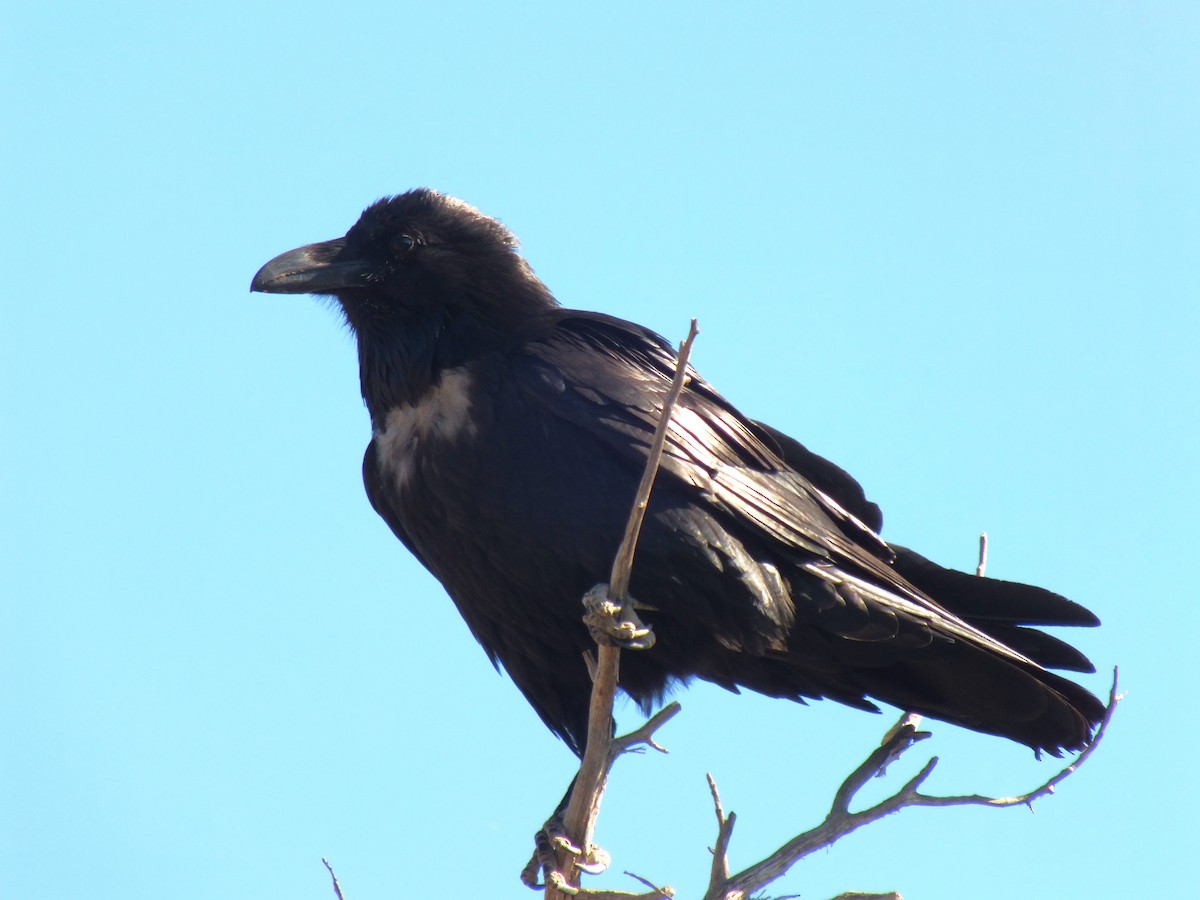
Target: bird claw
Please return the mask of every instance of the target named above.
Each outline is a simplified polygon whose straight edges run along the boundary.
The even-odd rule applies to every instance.
[[[640,620],[635,611],[636,602],[631,600],[625,604],[618,604],[608,596],[608,584],[598,584],[591,588],[582,599],[585,607],[584,621],[597,644],[615,645],[627,650],[644,650],[653,647],[656,641],[653,631]]]
[[[562,814],[557,811],[534,836],[535,850],[530,860],[521,873],[521,880],[528,888],[539,889],[551,884],[565,893],[575,893],[578,889],[572,889],[558,868],[557,852],[562,851],[574,857],[575,868],[589,875],[596,875],[606,871],[611,863],[611,856],[603,848],[589,843],[586,852],[575,844],[565,832]]]
[[[598,845],[590,844],[586,853],[581,858],[576,860],[576,867],[581,871],[591,875],[599,875],[608,869],[611,863],[611,855]]]

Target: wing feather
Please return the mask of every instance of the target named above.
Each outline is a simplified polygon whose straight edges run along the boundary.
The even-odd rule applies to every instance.
[[[832,587],[852,613],[857,603],[871,625],[857,625],[842,636],[864,640],[890,640],[902,632],[896,622],[903,621],[920,633],[967,641],[1019,664],[1038,667],[1036,663],[945,609],[891,566],[896,554],[863,519],[877,518],[877,508],[849,492],[862,518],[788,465],[777,445],[779,434],[743,417],[693,370],[668,431],[662,471],[699,490],[713,509],[792,555],[791,562]],[[617,452],[645,457],[674,372],[675,351],[653,332],[601,314],[566,311],[550,335],[525,347],[536,365],[552,367],[565,392],[556,391],[546,404],[555,414],[586,427],[596,421],[596,405],[608,427],[604,437]],[[596,352],[605,355],[604,366],[585,365]],[[822,473],[836,485],[839,470],[827,463],[831,472]],[[544,377],[529,383],[549,383]]]

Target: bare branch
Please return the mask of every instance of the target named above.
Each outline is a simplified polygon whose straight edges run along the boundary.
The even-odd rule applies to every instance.
[[[333,889],[337,900],[345,900],[336,875],[327,859],[323,857],[322,862],[331,876]]]
[[[705,773],[711,792],[718,825],[717,839],[712,850],[713,859],[707,896],[726,882],[729,876],[729,868],[727,855],[728,847],[736,820],[736,814],[730,813],[727,817],[722,806],[716,782],[711,773]]]
[[[629,871],[625,871],[624,874],[650,888],[652,893],[642,896],[651,897],[659,897],[669,899],[674,897],[675,893],[674,889],[669,886],[665,886],[659,887],[649,880]]]
[[[817,850],[827,847],[853,830],[910,806],[948,806],[981,805],[999,808],[1021,805],[1031,806],[1034,801],[1053,792],[1056,786],[1080,768],[1100,744],[1122,695],[1118,694],[1118,672],[1114,667],[1113,680],[1105,713],[1089,746],[1067,766],[1034,790],[1015,796],[996,798],[979,795],[941,797],[924,794],[919,791],[939,761],[933,757],[893,795],[864,811],[852,812],[849,805],[864,784],[928,734],[916,731],[915,717],[905,716],[888,733],[879,747],[847,777],[836,793],[829,813],[819,826],[793,838],[765,859],[716,883],[717,864],[725,866],[724,853],[728,844],[726,823],[733,820],[732,812],[726,817],[720,806],[711,777],[710,784],[718,811],[718,848],[721,858],[714,861],[714,880],[705,896],[705,900],[742,900],[783,875],[796,862]],[[840,897],[900,897],[896,894],[850,894]]]
[[[674,890],[668,886],[660,888],[656,887],[649,881],[631,873],[626,872],[630,877],[651,887],[650,892],[640,893],[635,893],[616,890],[576,888],[566,888],[556,885],[556,889],[573,897],[584,898],[584,900],[671,900],[674,896]]]
[[[1023,805],[1031,808],[1034,801],[1054,793],[1055,787],[1079,769],[1098,747],[1115,712],[1117,706],[1124,696],[1118,693],[1118,668],[1114,666],[1112,683],[1104,715],[1090,744],[1069,764],[1041,785],[1028,792],[1010,797],[995,798],[979,795],[969,795],[942,797],[913,794],[913,801],[903,805],[936,806],[981,805],[999,808]]]
[[[668,751],[656,743],[653,738],[654,733],[681,710],[680,703],[672,701],[656,713],[648,720],[636,729],[625,735],[613,738],[610,744],[610,757],[613,761],[619,756],[640,744],[644,744],[664,754]]]
[[[853,798],[869,780],[882,774],[890,763],[898,759],[912,745],[931,736],[929,732],[916,731],[922,717],[910,713],[904,715],[885,735],[879,747],[858,767],[846,778],[836,793],[831,808],[830,815],[849,814],[849,805]]]
[[[621,545],[614,560],[610,581],[610,594],[615,601],[623,602],[627,597],[630,576],[637,541],[644,518],[653,482],[656,477],[664,447],[671,414],[688,380],[687,367],[692,345],[699,332],[696,319],[692,319],[687,336],[682,343],[677,354],[676,369],[671,387],[665,401]]]
[[[587,860],[592,854],[594,829],[609,772],[615,758],[637,742],[662,750],[653,740],[653,730],[679,711],[678,703],[670,705],[633,734],[613,742],[612,710],[619,679],[619,656],[622,643],[639,650],[653,645],[653,634],[639,621],[628,591],[636,545],[664,448],[672,412],[687,382],[688,357],[699,328],[694,318],[677,354],[675,375],[664,403],[620,547],[615,557],[608,585],[600,598],[595,587],[584,600],[588,610],[585,620],[598,644],[598,656],[592,672],[593,685],[589,709],[588,738],[580,768],[563,819],[565,832]],[[555,892],[577,894],[578,858],[566,847],[556,853],[556,871],[547,876],[547,897],[552,900]]]

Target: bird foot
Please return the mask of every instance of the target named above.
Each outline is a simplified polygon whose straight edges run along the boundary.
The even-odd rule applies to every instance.
[[[628,650],[645,650],[654,646],[656,639],[653,631],[640,620],[635,611],[636,602],[631,599],[625,604],[617,604],[608,596],[609,586],[603,583],[593,586],[582,599],[585,609],[584,621],[597,644],[615,645]]]
[[[566,833],[562,813],[556,811],[535,835],[535,852],[521,874],[521,880],[528,888],[539,889],[551,884],[563,893],[573,894],[578,892],[578,888],[573,888],[558,868],[558,852],[565,852],[574,858],[574,865],[580,871],[594,876],[606,871],[611,862],[611,856],[602,848],[594,844],[589,844],[586,852],[577,846]]]

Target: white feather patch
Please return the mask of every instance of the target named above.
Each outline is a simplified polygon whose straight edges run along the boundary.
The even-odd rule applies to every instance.
[[[472,378],[464,367],[447,370],[442,376],[416,403],[397,407],[387,414],[382,431],[376,431],[374,435],[378,462],[382,472],[393,478],[401,488],[411,479],[420,454],[429,452],[435,443],[456,441],[463,433],[471,437],[476,430],[470,416]]]

